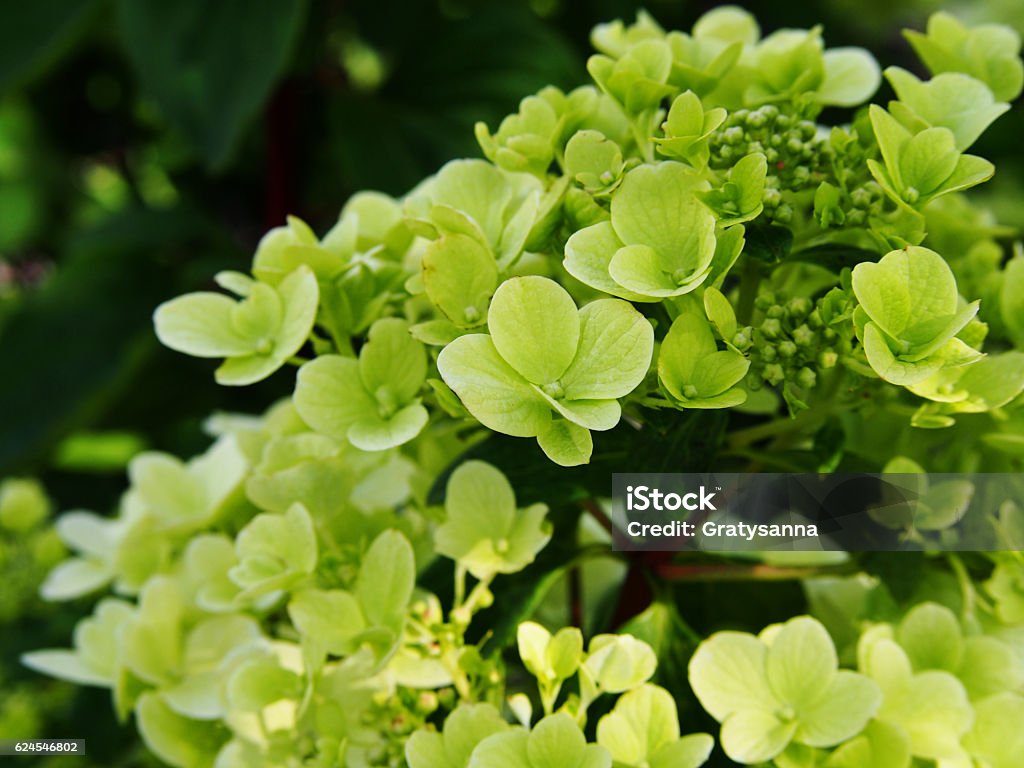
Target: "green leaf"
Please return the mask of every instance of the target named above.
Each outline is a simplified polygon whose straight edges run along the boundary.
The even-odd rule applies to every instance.
[[[382,626],[393,630],[397,637],[404,625],[406,612],[415,585],[416,569],[412,548],[405,536],[397,530],[390,530],[382,533],[376,538],[363,558],[354,592],[369,624],[373,626]]]
[[[503,359],[529,382],[540,385],[557,381],[566,371],[576,354],[580,335],[580,321],[575,303],[566,291],[553,281],[542,277],[529,276],[511,278],[503,283],[494,294],[488,316],[488,324],[494,346]]]
[[[613,299],[604,299],[589,303],[579,311],[580,335],[575,357],[560,379],[567,400],[595,399],[616,399],[626,396],[638,386],[647,374],[653,352],[654,333],[650,323],[627,302]]]
[[[121,0],[117,5],[117,20],[123,46],[145,93],[156,102],[167,121],[186,137],[210,168],[223,169],[240,138],[263,105],[287,64],[305,18],[306,2],[275,2],[253,8],[238,0],[220,3],[213,9],[200,0],[189,0],[168,4],[153,0]],[[240,29],[238,19],[246,18],[244,29]]]
[[[544,399],[536,393],[528,382],[500,356],[490,336],[482,334],[470,334],[456,339],[442,350],[438,358],[438,368],[445,382],[457,395],[473,416],[490,429],[518,437],[533,437],[544,432],[552,420],[550,409]]]

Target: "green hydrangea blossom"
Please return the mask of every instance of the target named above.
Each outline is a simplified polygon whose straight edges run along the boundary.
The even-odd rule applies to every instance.
[[[633,301],[656,301],[692,291],[708,278],[715,255],[715,218],[697,199],[693,192],[709,189],[709,183],[682,164],[667,162],[651,166],[642,166],[629,172],[612,198],[610,221],[599,223],[575,233],[566,244],[565,267],[576,278],[596,289]]]
[[[1020,59],[1021,39],[1014,30],[1004,25],[986,24],[969,29],[948,12],[940,11],[929,16],[925,34],[907,29],[904,34],[933,75],[948,72],[968,74],[982,81],[990,88],[997,99],[1010,102],[1019,95],[1024,85],[1024,66]]]
[[[161,304],[154,316],[157,337],[168,347],[197,357],[226,359],[216,371],[217,382],[226,385],[247,385],[264,379],[284,365],[306,342],[316,317],[318,290],[315,276],[308,267],[299,267],[276,287],[259,282],[248,281],[244,286],[231,283],[231,290],[246,290],[241,301],[236,302],[224,295],[210,292],[189,294]]]
[[[994,165],[978,156],[961,154],[957,147],[957,136],[950,129],[943,127],[924,127],[919,130],[911,130],[900,123],[895,116],[876,105],[870,105],[870,118],[883,160],[882,164],[869,159],[867,164],[872,176],[890,198],[900,205],[919,209],[940,196],[964,190],[990,179],[994,173]]]
[[[718,632],[702,643],[689,664],[690,682],[705,709],[722,724],[721,743],[728,757],[741,763],[751,764],[774,759],[792,741],[812,747],[832,747],[858,734],[883,705],[879,686],[862,675],[838,668],[835,648],[823,625],[809,617],[797,617],[783,625],[767,628],[759,637],[737,632]]]
[[[645,684],[620,696],[614,709],[599,721],[597,729],[597,742],[611,753],[614,765],[655,768],[697,768],[705,763],[713,748],[714,739],[706,734],[692,734],[681,738],[675,701],[665,689],[649,684]]]
[[[413,439],[426,425],[429,415],[417,396],[426,378],[427,362],[424,347],[410,336],[406,322],[395,318],[378,320],[370,330],[367,343],[355,359],[327,354],[302,366],[298,375],[294,399],[299,415],[317,431],[338,440],[347,440],[362,450],[379,451],[398,446]]]
[[[948,364],[963,364],[975,360],[980,355],[955,337],[978,312],[978,301],[961,308],[955,278],[945,261],[933,251],[918,246],[888,253],[877,264],[861,263],[853,271],[853,289],[859,303],[857,326],[870,366],[885,380],[895,384],[911,385],[930,377]]]
[[[446,520],[434,533],[435,546],[438,552],[456,561],[478,580],[487,581],[500,573],[513,573],[529,564],[550,539],[550,528],[545,521],[548,506],[538,503],[518,511],[513,489],[503,474],[491,465],[478,461],[469,461],[456,468],[448,482],[445,502]]]
[[[474,750],[467,768],[573,768],[611,768],[611,757],[603,747],[593,744],[587,744],[582,732],[572,718],[563,713],[557,713],[542,719],[529,733],[518,728],[494,734],[483,740]]]
[[[508,279],[495,293],[488,315],[489,334],[468,334],[457,339],[442,350],[437,363],[442,376],[474,417],[493,430],[520,437],[537,437],[541,447],[554,462],[569,465],[587,462],[593,448],[589,430],[610,430],[619,420],[621,409],[616,399],[628,395],[646,375],[653,347],[653,332],[648,322],[625,302],[610,299],[595,301],[578,310],[570,295],[554,282],[537,276]]]
[[[751,362],[741,353],[732,349],[719,351],[708,321],[699,314],[687,312],[680,315],[673,323],[661,346],[658,359],[658,378],[667,396],[680,408],[722,408],[736,406],[746,401],[747,393],[736,385],[744,379]],[[730,329],[723,323],[725,332]]]

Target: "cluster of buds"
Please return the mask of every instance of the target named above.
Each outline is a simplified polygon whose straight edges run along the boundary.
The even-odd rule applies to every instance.
[[[829,142],[819,134],[817,125],[812,121],[781,112],[777,106],[769,104],[754,110],[741,109],[730,114],[722,125],[710,135],[708,140],[711,154],[709,162],[712,168],[721,169],[731,167],[740,159],[752,153],[764,154],[768,164],[769,174],[766,185],[764,205],[769,215],[783,223],[793,214],[782,200],[781,192],[805,189],[820,181],[828,165]]]
[[[815,302],[805,297],[783,297],[772,291],[763,291],[756,300],[757,322],[739,331],[734,341],[737,348],[750,354],[751,366],[746,383],[750,389],[758,389],[765,384],[775,387],[785,384],[804,395],[815,387],[822,372],[834,368],[849,345],[849,333],[844,333],[843,324],[848,322],[851,310],[849,299],[843,291],[835,289]]]

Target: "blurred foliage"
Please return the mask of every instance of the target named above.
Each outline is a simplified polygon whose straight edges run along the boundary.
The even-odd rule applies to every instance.
[[[364,187],[401,195],[451,157],[480,155],[471,128],[478,119],[494,128],[521,98],[548,83],[567,88],[582,82],[591,26],[613,18],[632,19],[641,4],[632,0],[416,0],[399,5],[361,0],[218,0],[38,0],[0,3],[0,368],[0,476],[31,475],[43,478],[59,509],[69,503],[109,510],[121,490],[126,460],[142,446],[190,455],[206,443],[198,427],[208,413],[223,408],[254,412],[292,389],[287,375],[242,391],[215,386],[204,364],[159,347],[152,332],[151,309],[170,297],[210,285],[215,270],[247,267],[259,235],[295,212],[320,231],[329,226],[349,194]],[[88,735],[102,765],[140,765],[130,733],[109,720],[108,708],[58,682],[26,693],[27,672],[5,662],[22,650],[65,636],[77,611],[41,607],[29,588],[47,569],[45,548],[34,537],[6,532],[0,542],[4,583],[0,608],[0,736]],[[1024,32],[1024,6],[1017,0],[949,4],[928,0],[830,0],[818,5],[753,0],[743,3],[770,29],[825,22],[832,45],[863,44],[888,61],[917,68],[899,32],[941,6],[973,20],[1003,21]],[[990,201],[1007,223],[1024,225],[1017,194],[1024,157],[1017,150],[1024,112],[1013,110],[976,148],[1001,168]],[[644,5],[668,28],[685,28],[716,3],[651,0]]]

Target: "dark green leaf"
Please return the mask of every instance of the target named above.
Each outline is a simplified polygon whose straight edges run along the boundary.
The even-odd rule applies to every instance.
[[[89,19],[91,12],[98,4],[98,0],[38,0],[31,2],[18,2],[12,1],[0,4],[0,93],[22,83],[56,60],[67,48]]]
[[[231,0],[210,3],[203,0],[120,0],[118,7],[119,24],[124,46],[145,93],[154,99],[168,122],[190,141],[210,168],[223,168],[242,132],[261,108],[289,60],[290,53],[306,14],[306,0],[268,0],[259,3]]]

